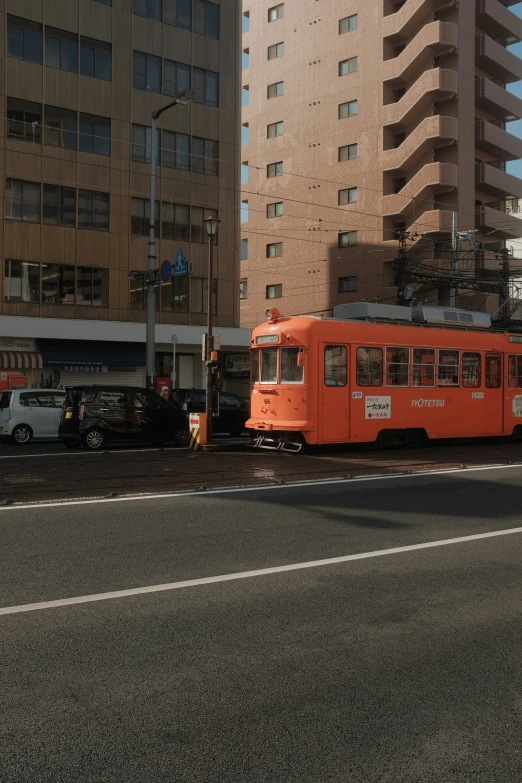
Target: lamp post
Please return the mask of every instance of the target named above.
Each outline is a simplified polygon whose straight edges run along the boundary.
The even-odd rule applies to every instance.
[[[217,218],[210,216],[203,221],[206,229],[209,244],[208,263],[208,275],[207,292],[208,296],[207,307],[207,329],[206,352],[206,405],[207,431],[207,443],[212,442],[213,417],[212,380],[213,374],[212,369],[213,337],[212,333],[213,323],[213,247],[219,222]]]
[[[151,117],[151,145],[150,174],[149,239],[148,244],[147,267],[144,277],[146,284],[146,387],[154,391],[155,359],[155,318],[156,310],[155,289],[158,279],[158,271],[156,267],[155,246],[155,175],[157,148],[156,127],[156,121],[164,111],[178,104],[183,105],[196,96],[192,90],[185,90],[175,97],[175,99],[164,106],[152,112]]]

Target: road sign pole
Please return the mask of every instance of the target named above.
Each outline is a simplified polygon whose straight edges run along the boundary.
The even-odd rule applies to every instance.
[[[156,313],[155,284],[154,274],[155,266],[155,193],[156,137],[156,119],[153,112],[151,126],[150,197],[149,233],[146,296],[146,387],[154,391],[155,359],[155,317]]]
[[[172,334],[171,338],[171,342],[173,350],[173,358],[172,381],[172,389],[174,390],[176,386],[176,347],[178,343],[178,338],[176,334]]]

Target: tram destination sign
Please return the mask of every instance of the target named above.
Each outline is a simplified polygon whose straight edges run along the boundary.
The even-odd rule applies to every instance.
[[[522,343],[522,335],[509,335],[509,337],[508,339],[510,343]]]
[[[269,335],[261,335],[256,337],[256,344],[271,344],[278,343],[279,339],[279,334],[271,334]]]

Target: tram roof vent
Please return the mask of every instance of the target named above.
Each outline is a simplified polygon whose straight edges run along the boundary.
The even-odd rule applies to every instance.
[[[412,309],[408,307],[368,302],[356,302],[338,305],[334,307],[334,318],[344,320],[367,320],[406,321],[412,321]]]
[[[462,310],[451,308],[427,307],[420,305],[412,308],[412,320],[417,323],[424,323],[451,326],[486,328],[491,328],[491,318],[487,313]]]

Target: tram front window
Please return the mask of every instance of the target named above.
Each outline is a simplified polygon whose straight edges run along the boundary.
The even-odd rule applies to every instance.
[[[278,348],[265,348],[261,350],[261,383],[270,383],[274,384],[277,383],[278,357]]]
[[[281,358],[280,380],[281,384],[303,383],[303,366],[298,366],[298,357],[300,349],[296,347],[282,347],[280,360]]]

